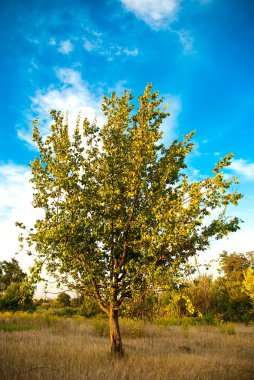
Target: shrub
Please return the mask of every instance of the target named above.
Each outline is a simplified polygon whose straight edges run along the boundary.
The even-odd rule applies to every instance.
[[[97,315],[101,313],[101,309],[99,307],[97,303],[93,298],[86,296],[85,297],[84,295],[82,304],[79,309],[79,314],[87,318],[90,318]]]

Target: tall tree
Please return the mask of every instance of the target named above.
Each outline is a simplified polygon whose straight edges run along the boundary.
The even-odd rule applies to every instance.
[[[27,241],[38,253],[34,269],[35,276],[44,267],[52,274],[95,297],[100,307],[109,316],[111,352],[122,354],[122,344],[118,321],[118,317],[124,302],[142,282],[150,280],[151,287],[156,271],[162,268],[177,267],[197,252],[207,249],[211,237],[218,239],[238,229],[239,220],[235,218],[226,218],[225,211],[230,203],[236,204],[241,197],[237,192],[229,193],[229,188],[236,179],[225,180],[221,171],[223,167],[229,165],[232,154],[228,155],[216,165],[212,176],[201,181],[190,182],[184,173],[186,155],[193,150],[193,145],[190,141],[194,132],[184,137],[183,141],[175,141],[167,148],[161,142],[162,134],[160,127],[163,120],[170,115],[161,106],[163,99],[158,98],[158,92],[152,92],[152,88],[149,84],[139,99],[139,106],[135,109],[131,92],[125,91],[122,97],[117,97],[114,91],[110,98],[104,96],[102,110],[107,121],[101,128],[85,119],[81,129],[78,122],[72,137],[70,136],[68,124],[60,112],[51,111],[53,121],[50,134],[44,139],[40,136],[37,119],[34,124],[34,141],[38,146],[40,154],[31,164],[34,193],[33,206],[44,210],[44,216],[36,221],[34,229],[28,232]],[[210,217],[213,209],[221,208],[219,216],[215,218]]]

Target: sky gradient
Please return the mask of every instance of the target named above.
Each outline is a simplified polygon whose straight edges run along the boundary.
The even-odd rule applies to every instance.
[[[197,149],[188,157],[189,175],[194,179],[201,179],[209,175],[216,162],[230,151],[234,153],[233,165],[225,171],[227,175],[238,175],[240,183],[237,189],[245,196],[237,208],[230,208],[229,215],[236,215],[244,221],[241,230],[220,242],[213,244],[206,258],[216,257],[222,250],[244,252],[254,249],[254,124],[254,4],[252,0],[114,0],[50,0],[8,0],[1,3],[0,22],[0,41],[1,45],[0,78],[0,260],[12,258],[18,247],[17,236],[19,232],[14,225],[16,219],[30,225],[36,216],[31,204],[32,194],[29,182],[29,164],[37,153],[32,141],[32,120],[38,116],[42,133],[47,134],[49,123],[48,113],[51,108],[69,112],[70,123],[74,123],[79,111],[92,120],[98,114],[99,124],[103,122],[100,109],[101,96],[115,90],[120,95],[124,89],[132,89],[136,97],[142,93],[146,84],[150,82],[169,103],[170,118],[163,125],[165,145],[195,129],[194,141]],[[24,270],[30,264],[24,253],[18,258]]]

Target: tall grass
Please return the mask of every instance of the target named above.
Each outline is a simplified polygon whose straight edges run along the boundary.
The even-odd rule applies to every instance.
[[[153,325],[146,323],[121,320],[121,326],[125,353],[124,360],[112,360],[109,354],[109,345],[107,321],[103,319],[87,320],[83,318],[60,318],[21,314],[19,315],[0,315],[1,323],[13,325],[28,326],[32,328],[18,331],[14,329],[0,332],[0,378],[6,380],[27,379],[40,380],[44,379],[57,380],[97,380],[101,379],[118,380],[157,380],[161,379],[180,380],[215,380],[249,380],[254,378],[254,328],[240,325],[234,325],[235,334],[222,333],[218,327],[210,326],[183,326]],[[186,328],[188,336],[183,335]]]

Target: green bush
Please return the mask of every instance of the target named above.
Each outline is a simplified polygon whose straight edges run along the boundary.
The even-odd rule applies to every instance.
[[[203,314],[202,321],[203,322],[207,325],[214,325],[215,323],[215,317],[213,313],[210,312],[206,313],[204,316]]]
[[[12,282],[6,289],[3,293],[0,298],[0,310],[11,310],[15,311],[20,310],[26,310],[33,307],[33,303],[32,299],[33,295],[33,289],[25,284]]]
[[[101,314],[101,310],[97,303],[93,298],[86,296],[83,297],[83,299],[82,304],[79,309],[79,314],[84,317],[89,318],[93,317],[99,314]]]
[[[62,308],[69,307],[71,304],[71,299],[70,295],[64,292],[59,293],[56,299],[56,305]]]

